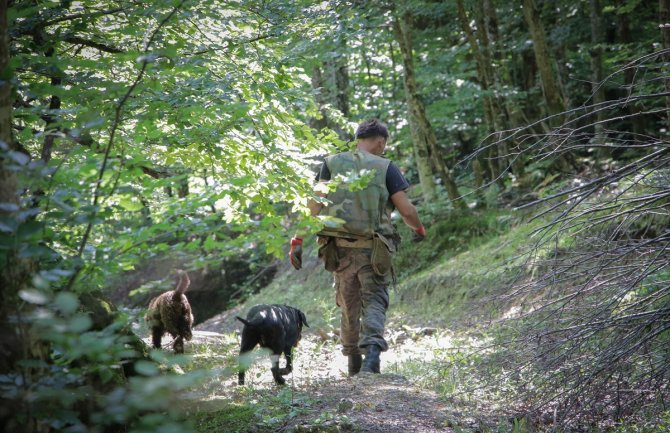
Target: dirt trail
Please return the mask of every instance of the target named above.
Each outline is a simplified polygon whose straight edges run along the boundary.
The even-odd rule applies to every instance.
[[[308,330],[294,353],[294,373],[286,377],[291,401],[291,414],[272,430],[262,429],[257,431],[300,432],[314,432],[427,433],[452,431],[447,425],[447,408],[433,392],[416,387],[406,378],[398,374],[398,366],[409,359],[418,360],[431,359],[434,350],[449,347],[451,343],[449,336],[430,329],[415,329],[403,328],[388,336],[392,349],[382,355],[382,375],[360,374],[353,378],[346,377],[346,357],[341,354],[334,334],[320,330]],[[196,364],[199,358],[211,360],[212,356],[219,357],[222,363],[230,363],[239,349],[238,334],[231,330],[231,322],[226,320],[226,327],[220,322],[202,324],[194,333],[194,338],[185,351],[191,352]],[[199,397],[201,401],[218,402],[240,400],[249,396],[243,388],[266,393],[277,393],[281,390],[274,385],[269,369],[270,360],[260,354],[247,373],[247,387],[236,387],[236,376],[231,376],[209,390],[207,394]],[[227,334],[213,331],[219,329]]]
[[[301,393],[308,393],[318,400],[313,406],[314,414],[336,414],[330,419],[323,421],[308,414],[296,419],[287,430],[294,432],[355,431],[377,433],[428,433],[453,431],[445,427],[444,405],[439,402],[433,393],[413,387],[406,378],[393,374],[373,375],[374,374],[360,374],[353,378],[328,381],[317,383],[312,387],[301,390]]]

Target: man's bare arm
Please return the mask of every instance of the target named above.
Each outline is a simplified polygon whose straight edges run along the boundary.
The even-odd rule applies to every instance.
[[[400,214],[404,221],[411,229],[416,230],[422,226],[416,207],[412,204],[407,195],[404,191],[398,191],[390,197],[392,202]]]

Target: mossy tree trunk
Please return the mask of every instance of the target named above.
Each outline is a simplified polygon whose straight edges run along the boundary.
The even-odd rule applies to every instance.
[[[661,33],[662,47],[665,50],[670,50],[670,0],[659,0],[659,17]],[[670,96],[666,96],[666,106],[668,109],[666,115],[666,126],[669,131],[670,129]],[[670,93],[670,73],[666,70],[664,82],[665,91]],[[670,54],[664,54],[663,58],[664,60],[664,64],[667,65],[670,60]]]
[[[536,5],[535,0],[523,0],[523,13],[533,41],[533,49],[541,80],[542,88],[549,115],[555,115],[564,111],[565,107],[564,99],[554,71],[548,45],[546,40],[544,27]],[[550,122],[553,124],[559,124],[561,120],[559,117],[557,120]]]
[[[4,250],[0,256],[2,262],[0,266],[0,374],[4,374],[11,370],[16,360],[16,334],[10,320],[17,295],[27,278],[22,269],[20,261],[15,250]],[[8,24],[8,0],[0,0],[0,145],[2,153],[15,150],[11,129],[12,117],[11,82],[12,74],[10,67]],[[19,209],[19,201],[17,180],[15,172],[8,167],[10,161],[0,155],[0,217],[9,220],[15,219]]]
[[[316,102],[322,117],[318,119],[312,119],[310,125],[316,129],[330,128],[338,134],[339,138],[346,141],[353,138],[352,134],[336,121],[329,117],[325,108],[328,104],[338,109],[344,118],[348,117],[350,113],[349,92],[349,80],[348,65],[346,53],[347,49],[346,29],[343,22],[339,23],[335,46],[328,48],[336,54],[334,57],[314,66],[312,70],[311,80]]]
[[[602,9],[600,0],[590,0],[591,34],[591,47],[590,51],[592,75],[592,100],[594,105],[595,117],[594,133],[595,131],[593,142],[597,145],[603,145],[606,139],[605,135],[604,126],[605,112],[601,110],[600,104],[605,101],[605,96],[603,87],[601,84],[603,80],[603,54],[602,17]],[[598,153],[602,156],[606,156],[609,152],[605,152],[603,148],[598,148],[600,149]]]
[[[21,370],[17,362],[27,357],[33,349],[29,329],[18,330],[22,325],[20,321],[18,295],[20,291],[28,287],[34,266],[34,260],[20,257],[17,248],[0,250],[0,376],[20,372],[19,376],[29,385],[31,379],[29,370],[25,369]],[[10,68],[10,60],[8,26],[8,0],[0,0],[0,150],[4,156],[12,152],[18,156],[18,147],[12,136],[12,72]],[[0,216],[7,225],[12,225],[11,221],[17,221],[20,210],[18,183],[16,173],[8,166],[16,161],[0,155]],[[17,425],[14,421],[21,403],[18,399],[2,395],[0,399],[0,430],[15,429]],[[27,421],[22,424],[20,431],[30,432],[35,430],[34,422]],[[1,236],[13,236],[4,231]]]
[[[490,72],[490,60],[483,51],[479,41],[475,36],[474,31],[470,24],[470,19],[467,15],[463,0],[457,0],[457,9],[460,25],[467,38],[476,61],[478,81],[483,94],[483,103],[484,113],[489,134],[494,138],[496,130],[501,129],[497,124],[498,117],[492,94],[490,90],[492,79]],[[501,175],[503,167],[498,163],[499,159],[499,153],[497,147],[491,146],[486,153],[486,161],[490,179],[501,181]]]
[[[455,207],[466,208],[465,203],[452,176],[451,171],[442,157],[437,145],[437,139],[433,129],[426,115],[425,109],[419,97],[415,77],[411,33],[411,17],[407,12],[395,18],[393,23],[396,39],[399,44],[403,60],[404,70],[404,81],[405,97],[408,110],[410,129],[415,152],[421,185],[425,199],[429,201],[435,199],[435,187],[431,165],[435,168],[443,183],[449,197]]]
[[[633,43],[633,38],[631,32],[629,14],[623,13],[617,14],[617,32],[618,40],[626,47]],[[644,134],[645,128],[643,117],[637,114],[640,112],[640,108],[633,104],[627,104],[625,108],[631,119],[634,135],[634,139],[638,139]],[[623,71],[624,85],[624,89],[630,94],[636,78],[636,69],[632,68],[627,68]],[[616,0],[617,7],[621,7],[625,4],[626,0]]]

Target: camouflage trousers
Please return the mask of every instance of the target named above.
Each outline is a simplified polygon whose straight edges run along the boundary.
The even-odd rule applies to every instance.
[[[343,355],[365,354],[367,346],[372,344],[377,345],[384,351],[388,350],[388,345],[384,338],[384,328],[389,299],[388,287],[391,281],[391,275],[379,276],[373,272],[370,259],[371,255],[371,249],[338,247],[339,266],[334,273],[334,285],[336,292],[336,302],[341,310],[341,324],[340,337],[343,347],[342,351]]]

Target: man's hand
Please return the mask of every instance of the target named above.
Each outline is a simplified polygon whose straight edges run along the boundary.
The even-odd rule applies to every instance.
[[[290,244],[291,247],[289,252],[289,256],[292,266],[297,270],[301,269],[302,265],[302,248],[303,240],[295,237],[291,239]]]
[[[425,237],[426,236],[426,232],[425,228],[422,224],[419,228],[415,229],[414,228],[412,239],[413,242],[418,242],[422,241]]]

